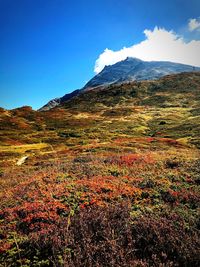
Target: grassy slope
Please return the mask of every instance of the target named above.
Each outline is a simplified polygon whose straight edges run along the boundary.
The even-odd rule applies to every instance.
[[[46,112],[36,112],[27,107],[10,111],[0,110],[0,160],[1,172],[0,189],[2,230],[0,234],[2,239],[2,254],[0,261],[5,266],[199,266],[198,241],[198,232],[199,226],[198,217],[200,166],[199,159],[200,133],[200,73],[185,73],[165,77],[157,81],[136,82],[119,85],[114,85],[89,91],[68,101],[62,106]],[[24,166],[16,166],[16,161],[23,156],[29,156]]]

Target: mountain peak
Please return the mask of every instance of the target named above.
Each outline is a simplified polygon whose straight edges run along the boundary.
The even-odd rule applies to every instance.
[[[77,90],[58,99],[51,101],[41,109],[43,110],[47,110],[58,105],[62,102],[65,102],[71,98],[88,89],[93,88],[100,86],[105,86],[110,84],[126,82],[135,81],[151,80],[155,80],[160,78],[166,75],[175,74],[183,72],[190,72],[194,71],[193,66],[176,63],[165,61],[144,61],[140,59],[133,57],[128,57],[123,60],[112,65],[105,66],[103,70],[94,77],[81,89]],[[200,68],[195,68],[195,72],[196,71],[200,71]]]
[[[148,80],[153,80],[157,79],[166,75],[179,73],[184,72],[189,72],[193,71],[193,67],[188,65],[164,61],[144,61],[140,59],[133,57],[128,57],[123,60],[112,65],[107,66],[84,86],[83,89],[114,83],[126,81],[132,81],[137,80],[135,81]],[[196,68],[199,72],[200,68]]]
[[[125,61],[128,62],[137,61],[138,62],[142,62],[142,60],[138,58],[134,57],[128,57],[124,60],[120,61],[121,62]]]

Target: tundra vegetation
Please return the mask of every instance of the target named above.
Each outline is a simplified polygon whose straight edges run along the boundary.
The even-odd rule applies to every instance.
[[[193,72],[167,76],[156,81],[133,82],[106,86],[87,91],[67,101],[62,105],[48,111],[35,111],[28,107],[24,107],[13,110],[0,109],[0,248],[0,266],[32,267],[41,266],[71,267],[84,266],[90,267],[153,266],[200,266],[199,209],[200,194],[199,190],[200,180],[200,73]],[[25,158],[23,164],[16,164],[21,158]]]

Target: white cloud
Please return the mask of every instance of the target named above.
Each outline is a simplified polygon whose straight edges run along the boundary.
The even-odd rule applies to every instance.
[[[200,31],[200,19],[197,19],[193,18],[195,19],[190,19],[188,25],[189,31],[191,31],[191,32],[196,30]]]
[[[168,61],[180,63],[187,64],[195,66],[200,66],[200,40],[192,40],[189,42],[185,42],[184,39],[172,31],[168,31],[162,28],[155,27],[153,31],[145,29],[144,33],[147,38],[143,41],[130,47],[125,47],[120,50],[116,51],[111,50],[106,48],[102,54],[101,53],[95,63],[94,72],[98,73],[107,65],[111,65],[123,60],[127,57],[136,57],[146,61]]]

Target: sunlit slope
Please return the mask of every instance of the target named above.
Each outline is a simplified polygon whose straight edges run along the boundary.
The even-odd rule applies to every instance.
[[[119,131],[124,134],[131,135],[140,135],[170,137],[176,139],[185,138],[190,142],[199,145],[200,119],[200,73],[183,73],[182,74],[166,76],[160,80],[154,81],[133,82],[115,85],[111,85],[106,87],[100,88],[86,92],[79,96],[72,99],[64,104],[64,108],[71,112],[96,114],[99,123],[109,131]]]
[[[118,149],[117,145],[112,143],[118,138],[128,138],[129,142],[124,142],[124,149],[129,151],[138,148],[143,148],[147,149],[154,148],[164,148],[167,143],[172,142],[186,146],[193,146],[199,148],[200,146],[200,73],[195,72],[191,73],[185,73],[167,76],[159,80],[153,81],[131,82],[101,87],[87,91],[65,102],[61,105],[51,110],[42,112],[33,110],[29,107],[24,107],[9,111],[0,109],[0,126],[1,130],[0,141],[1,148],[0,159],[6,161],[18,158],[26,153],[37,158],[41,156],[47,159],[54,153],[65,151],[69,151],[75,153],[94,151],[114,150]],[[138,137],[141,141],[136,141]],[[30,145],[27,149],[26,144]]]

